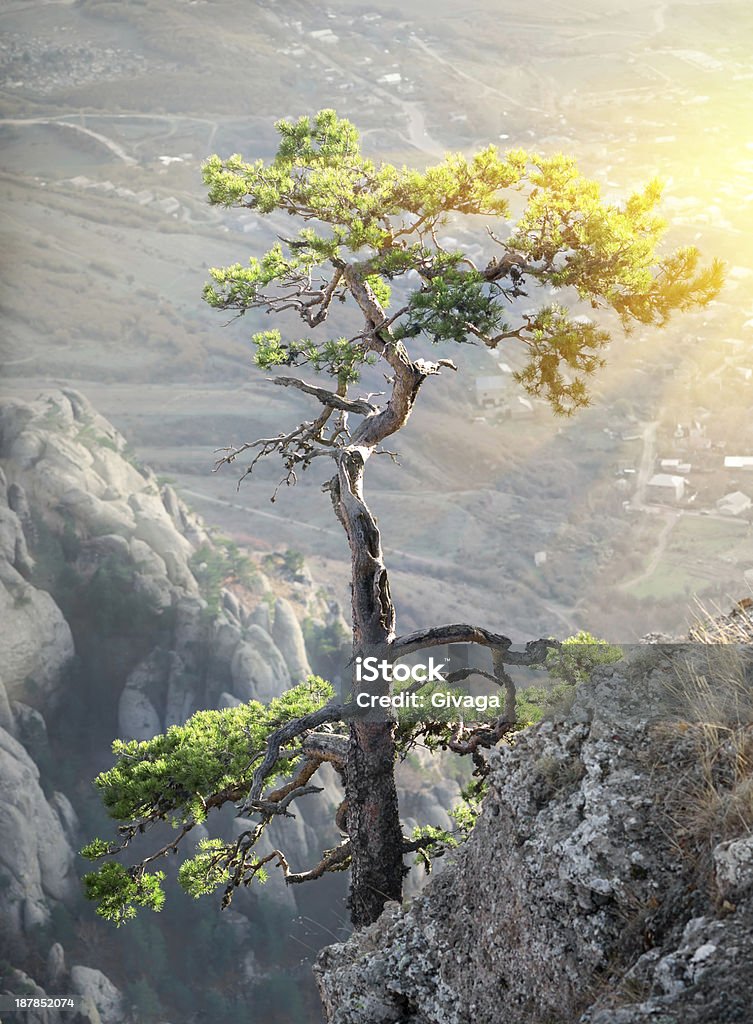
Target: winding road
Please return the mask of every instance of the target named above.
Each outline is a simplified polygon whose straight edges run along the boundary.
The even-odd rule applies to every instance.
[[[104,146],[123,162],[129,165],[137,165],[138,161],[127,153],[121,145],[106,136],[78,124],[68,121],[50,118],[9,119],[0,119],[0,125],[22,126],[27,125],[50,125],[69,129],[92,138]]]

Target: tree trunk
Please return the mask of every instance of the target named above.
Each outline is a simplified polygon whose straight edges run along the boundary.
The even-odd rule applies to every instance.
[[[398,802],[394,776],[395,751],[392,721],[380,722],[357,722],[352,724],[346,771],[346,793],[348,801],[348,828],[351,846],[351,871],[349,904],[353,926],[360,927],[373,923],[380,915],[387,900],[401,900],[403,879],[402,831],[399,820]]]
[[[402,836],[394,774],[395,751],[394,736],[394,712],[380,708],[376,713],[366,712],[352,723],[345,773],[348,830],[351,846],[351,874],[349,903],[353,924],[359,928],[378,919],[386,901],[401,899],[403,877]],[[376,520],[363,499],[362,489],[364,468],[370,449],[349,448],[341,455],[338,475],[330,485],[335,511],[346,532],[351,550],[352,580],[353,657],[384,656],[394,637],[395,618]],[[370,686],[370,692],[378,696],[390,693],[389,683],[379,680]],[[352,683],[353,694],[362,688],[356,684],[354,669]]]

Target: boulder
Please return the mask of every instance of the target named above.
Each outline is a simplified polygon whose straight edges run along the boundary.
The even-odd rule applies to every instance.
[[[3,559],[27,580],[30,575],[33,564],[33,560],[29,554],[21,520],[15,512],[0,502],[0,559]]]
[[[0,849],[0,874],[4,879],[3,899],[0,904],[0,921],[6,934],[19,935],[25,928],[48,923],[50,899],[68,901],[77,894],[78,884],[74,870],[74,854],[57,813],[48,802],[40,785],[38,768],[22,745],[4,730],[0,729],[0,777],[3,781],[3,799],[0,803],[0,835],[4,836]]]
[[[78,486],[73,486],[59,496],[59,506],[76,522],[77,532],[85,536],[116,533],[128,538],[137,528],[136,520],[132,512],[124,502],[105,501]]]
[[[142,490],[145,482],[143,477],[138,471],[120,452],[104,446],[100,443],[92,445],[91,452],[92,468],[102,482],[103,489],[110,488],[112,494],[117,496],[125,503],[130,494]]]
[[[138,690],[126,687],[123,691],[119,700],[118,711],[118,732],[123,739],[135,739],[139,741],[149,739],[162,732],[162,721],[155,707],[146,695]]]
[[[95,566],[108,557],[113,557],[122,563],[126,562],[131,558],[132,544],[138,542],[130,542],[121,534],[105,534],[90,538],[82,543],[77,560],[78,566],[83,562],[90,562]],[[133,561],[138,561],[134,556]]]
[[[34,761],[38,761],[40,756],[48,750],[48,739],[46,722],[43,715],[36,709],[22,702],[14,700],[10,703],[15,727],[15,736],[24,746]]]
[[[59,389],[46,389],[39,393],[32,404],[35,414],[35,418],[42,420],[50,430],[61,431],[66,431],[73,427],[76,421],[73,404],[67,394]]]
[[[290,602],[283,598],[278,598],[275,604],[274,621],[271,635],[277,647],[282,654],[288,668],[291,679],[294,685],[304,681],[311,672],[306,652],[305,643],[301,627]]]
[[[56,813],[60,821],[66,836],[72,846],[76,846],[79,840],[80,824],[78,817],[69,799],[61,791],[55,791],[52,795],[49,801],[50,805]]]
[[[217,708],[220,709],[235,707],[239,706],[242,702],[240,699],[226,692],[221,692],[217,701]]]
[[[199,679],[195,673],[190,672],[178,654],[171,652],[170,665],[168,676],[164,729],[175,724],[183,724],[198,707]]]
[[[197,586],[188,566],[188,561],[193,552],[191,545],[178,531],[157,495],[142,493],[129,495],[128,503],[135,517],[136,523],[135,536],[149,545],[164,561],[172,582],[184,586],[190,591],[197,591]]]
[[[241,606],[236,595],[226,588],[223,588],[220,592],[220,597],[223,609],[233,620],[241,622]]]
[[[289,671],[282,655],[270,636],[258,626],[252,624],[246,632],[246,640],[239,645],[233,657],[231,672],[233,687],[233,694],[243,701],[256,700],[265,703],[291,687],[291,681]]]
[[[9,458],[12,444],[34,418],[34,410],[30,404],[21,400],[8,398],[0,402],[0,457]]]
[[[51,992],[63,991],[57,988],[62,984],[66,972],[65,957],[64,949],[59,942],[55,942],[51,947],[47,956],[46,971],[46,983]]]
[[[70,973],[70,982],[72,992],[81,996],[83,1001],[82,1012],[90,1024],[119,1024],[124,1020],[125,1012],[123,995],[101,971],[81,965],[74,965]]]
[[[202,599],[193,597],[181,597],[178,601],[176,607],[176,620],[173,647],[186,664],[199,663],[203,651],[207,644],[206,602]]]
[[[213,624],[210,642],[210,655],[213,672],[222,674],[229,671],[235,651],[241,642],[242,632],[240,626],[235,622],[229,622],[223,617],[219,617]]]
[[[63,669],[74,654],[73,640],[70,629],[60,610],[50,595],[29,585],[19,577],[12,591],[8,588],[7,582],[0,582],[0,621],[4,625],[0,632],[0,663],[3,673],[3,678],[9,697],[27,698],[36,700],[52,698],[59,690]]]
[[[7,448],[7,456],[21,469],[26,470],[34,468],[43,456],[46,446],[46,433],[38,429],[28,429],[17,435]]]
[[[0,728],[15,736],[15,724],[11,707],[4,684],[0,676]]]
[[[246,620],[246,625],[257,625],[266,632],[271,634],[272,626],[271,624],[272,620],[269,606],[265,601],[261,601],[248,616]]]
[[[730,900],[738,899],[742,894],[753,892],[753,835],[747,835],[736,839],[723,842],[715,848],[713,856],[715,879],[721,895]]]

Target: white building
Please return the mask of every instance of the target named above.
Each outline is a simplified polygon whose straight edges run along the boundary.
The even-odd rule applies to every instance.
[[[728,494],[723,497],[716,502],[716,506],[719,512],[727,515],[738,516],[750,510],[753,505],[750,497],[740,491],[736,491]]]
[[[726,456],[724,459],[724,469],[731,469],[749,471],[753,471],[753,456],[749,455],[747,456]]]
[[[475,386],[477,403],[483,407],[496,406],[504,405],[509,389],[509,380],[501,376],[485,376],[476,378]]]
[[[682,476],[671,474],[659,473],[650,478],[647,485],[649,500],[661,502],[679,502],[684,497],[686,482]]]
[[[660,469],[664,472],[676,475],[687,475],[691,470],[691,464],[678,459],[660,459]]]

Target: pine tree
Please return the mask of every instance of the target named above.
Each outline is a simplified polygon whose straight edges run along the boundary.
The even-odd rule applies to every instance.
[[[271,163],[213,156],[203,167],[210,203],[267,214],[287,212],[298,230],[247,263],[213,269],[203,297],[212,307],[240,315],[255,309],[273,315],[292,310],[304,323],[301,337],[288,338],[277,327],[254,334],[255,362],[279,385],[308,395],[318,414],[275,435],[225,450],[222,463],[248,456],[246,476],[262,458],[280,457],[288,485],[317,460],[329,460],[334,472],[325,488],[351,548],[353,659],[373,656],[391,666],[415,652],[453,643],[478,644],[492,652],[490,678],[501,687],[500,713],[478,722],[428,721],[358,712],[351,692],[336,702],[331,686],[314,678],[264,707],[253,702],[235,709],[197,712],[188,722],[146,742],[115,743],[116,766],[97,780],[110,814],[121,823],[119,844],[95,840],[85,852],[106,862],[85,883],[103,914],[121,922],[139,905],[161,906],[160,876],[146,866],[178,846],[194,825],[223,804],[233,802],[255,822],[234,844],[209,839],[180,870],[181,883],[195,896],[223,885],[227,903],[234,889],[278,865],[292,884],[351,867],[350,910],[356,926],[375,921],[387,900],[401,899],[405,853],[422,852],[450,837],[429,826],[410,838],[402,835],[394,776],[395,758],[420,736],[424,742],[473,757],[478,775],[485,773],[484,752],[516,727],[515,688],[505,665],[542,663],[553,642],[542,638],[513,653],[509,638],[465,622],[434,626],[400,637],[377,523],[364,497],[364,475],[369,458],[406,425],[426,382],[444,370],[457,370],[452,359],[419,357],[415,347],[430,342],[475,343],[494,349],[516,346],[526,355],[516,380],[529,394],[545,399],[557,415],[568,415],[589,403],[589,381],[602,365],[610,333],[594,319],[572,313],[579,302],[615,312],[626,330],[636,323],[663,326],[674,312],[705,305],[718,293],[724,272],[718,260],[704,268],[693,246],[659,254],[665,224],[656,212],[662,190],[654,180],[620,206],[603,200],[598,184],[582,176],[571,157],[486,148],[470,158],[454,153],[424,171],[374,162],[362,155],[355,127],[326,109],[312,118],[277,122],[280,145]],[[281,849],[262,857],[253,850],[268,824],[302,796],[319,791],[311,781],[322,764],[332,763],[344,784],[344,798],[335,816],[343,840],[308,871],[294,871]],[[155,821],[168,819],[178,830],[166,847],[129,869],[112,858]],[[492,255],[478,263],[439,237],[443,224],[460,220],[478,226]],[[359,392],[360,375],[370,363],[384,367],[389,389],[384,398]],[[357,311],[361,327],[348,337],[329,329],[343,303]],[[331,382],[327,387],[288,372],[303,367]],[[370,689],[370,696],[389,696],[392,684],[383,676]],[[446,680],[450,686],[470,674],[463,669]],[[533,308],[517,313],[523,296]],[[541,299],[556,291],[563,303]]]

